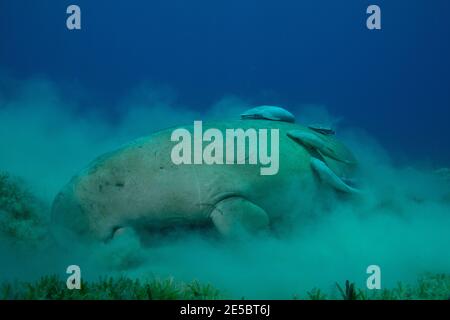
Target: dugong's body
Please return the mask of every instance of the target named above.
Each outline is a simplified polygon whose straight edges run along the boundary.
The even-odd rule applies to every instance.
[[[238,222],[249,230],[266,228],[275,220],[292,210],[293,206],[300,204],[304,210],[310,210],[314,205],[313,198],[325,187],[312,168],[311,163],[312,156],[320,157],[338,176],[346,176],[349,166],[322,155],[315,155],[315,151],[301,145],[287,134],[292,131],[312,133],[312,130],[294,123],[257,119],[259,120],[241,120],[204,124],[202,129],[217,128],[225,135],[225,129],[279,129],[279,172],[274,175],[260,175],[260,165],[248,164],[186,164],[176,165],[172,162],[171,153],[176,142],[170,141],[174,128],[157,132],[147,137],[141,138],[113,152],[103,155],[70,181],[55,199],[52,215],[55,223],[77,234],[101,240],[112,238],[118,229],[129,227],[144,231],[147,226],[169,226],[187,224],[214,224],[220,232],[226,234],[230,233]],[[324,137],[336,148],[343,148],[334,137]],[[182,127],[192,132],[192,125]]]

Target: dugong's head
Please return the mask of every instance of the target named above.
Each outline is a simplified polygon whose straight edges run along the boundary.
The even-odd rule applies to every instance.
[[[89,229],[89,219],[75,192],[78,178],[74,178],[61,190],[55,198],[52,207],[52,212],[51,216],[52,224],[52,231],[56,238],[61,242],[70,241],[75,239],[79,240],[81,238],[88,238],[89,236],[87,232]]]
[[[109,153],[98,158],[83,171],[72,179],[58,194],[55,198],[52,207],[52,224],[53,230],[57,239],[73,239],[74,237],[78,240],[88,239],[92,239],[104,241],[112,238],[117,230],[123,226],[125,215],[120,214],[127,211],[125,198],[129,196],[124,180],[126,173],[126,168],[118,165],[117,153]]]
[[[108,195],[102,196],[100,191],[94,189],[94,184],[98,189],[98,176],[94,175],[88,175],[84,176],[78,176],[71,180],[56,196],[52,206],[52,232],[61,243],[75,241],[79,242],[100,241],[107,241],[113,238],[115,235],[126,223],[123,219],[124,215],[116,214],[122,210],[113,204],[118,198]],[[116,207],[118,210],[110,209]]]

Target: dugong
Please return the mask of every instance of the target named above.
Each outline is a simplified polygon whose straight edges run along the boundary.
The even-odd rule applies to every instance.
[[[211,225],[224,235],[232,235],[240,229],[250,232],[267,229],[295,206],[301,206],[304,211],[311,210],[315,204],[313,200],[325,189],[347,194],[358,193],[357,189],[346,183],[355,170],[356,161],[351,152],[329,132],[325,133],[294,123],[290,113],[284,114],[276,108],[275,121],[271,119],[272,106],[268,110],[263,108],[250,109],[238,120],[203,123],[203,129],[214,128],[225,134],[226,129],[277,129],[279,133],[279,171],[273,175],[260,175],[260,164],[174,164],[170,155],[176,142],[171,141],[171,135],[176,128],[169,128],[136,140],[95,160],[69,182],[55,198],[52,209],[52,217],[54,225],[84,238],[106,241],[113,238],[125,228],[130,228],[143,233],[152,228],[188,225]],[[193,132],[193,125],[176,127]]]

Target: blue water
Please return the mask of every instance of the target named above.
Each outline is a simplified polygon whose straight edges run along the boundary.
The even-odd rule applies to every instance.
[[[42,75],[58,83],[71,95],[76,95],[75,88],[82,87],[90,91],[89,105],[113,106],[128,91],[143,81],[172,88],[177,95],[177,103],[199,110],[206,109],[226,94],[233,94],[256,104],[277,104],[293,109],[304,104],[324,104],[330,112],[345,119],[346,124],[363,128],[379,139],[386,148],[404,158],[431,160],[444,164],[450,161],[448,122],[450,118],[450,2],[445,0],[420,1],[298,1],[236,0],[220,1],[198,0],[104,1],[49,1],[1,0],[0,5],[0,70],[18,79]],[[69,4],[78,4],[82,11],[82,31],[70,31],[65,28],[66,9]],[[378,4],[382,11],[382,31],[370,31],[365,27],[366,9],[369,4]]]
[[[43,274],[64,273],[67,263],[79,263],[83,268],[83,274],[94,279],[111,271],[126,271],[130,276],[168,275],[184,281],[199,279],[228,291],[232,297],[287,298],[315,287],[325,289],[349,279],[365,286],[367,265],[377,263],[383,268],[383,285],[394,286],[399,281],[413,281],[423,272],[446,273],[450,270],[449,243],[450,170],[436,170],[450,165],[449,130],[450,106],[450,0],[381,1],[291,0],[278,1],[258,0],[127,0],[0,0],[0,278],[34,279]],[[272,236],[252,239],[237,246],[217,243],[196,234],[176,242],[162,241],[163,246],[144,247],[135,234],[127,235],[106,246],[96,243],[84,250],[61,252],[59,246],[47,250],[47,242],[52,243],[50,207],[55,196],[74,174],[99,155],[135,138],[166,126],[217,117],[217,103],[228,96],[234,97],[219,105],[219,112],[238,118],[236,109],[264,104],[282,106],[294,113],[301,124],[310,124],[312,109],[331,120],[342,119],[336,131],[350,142],[364,174],[361,180],[364,192],[362,201],[338,201],[315,208],[316,214],[305,227],[303,219],[292,226],[295,232],[279,239]],[[380,5],[382,13],[382,30],[369,31],[366,27],[366,8],[371,4]],[[82,14],[82,30],[69,31],[66,27],[66,8],[71,4],[80,5]],[[4,171],[22,180],[11,182],[3,176]],[[22,188],[36,195],[36,199],[18,192]]]

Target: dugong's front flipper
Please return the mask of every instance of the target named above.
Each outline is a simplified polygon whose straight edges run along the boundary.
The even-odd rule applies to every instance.
[[[276,121],[280,121],[294,123],[295,119],[294,115],[288,111],[282,108],[275,106],[268,106],[264,105],[250,109],[241,114],[241,119],[263,119]]]
[[[320,179],[337,190],[342,192],[354,194],[359,194],[360,191],[348,185],[340,178],[322,161],[312,156],[311,161],[311,165],[315,172],[319,175]]]
[[[309,132],[301,130],[291,130],[286,134],[291,138],[298,143],[302,144],[308,148],[311,148],[319,151],[323,155],[333,159],[344,163],[351,164],[352,160],[346,158],[346,155],[338,153],[337,151],[329,146],[327,141],[323,139],[313,132]]]
[[[238,236],[241,231],[253,234],[254,233],[261,230],[267,229],[269,225],[269,218],[266,212],[262,208],[243,198],[239,197],[232,197],[221,201],[216,205],[210,216],[214,224],[220,233],[228,237]]]

